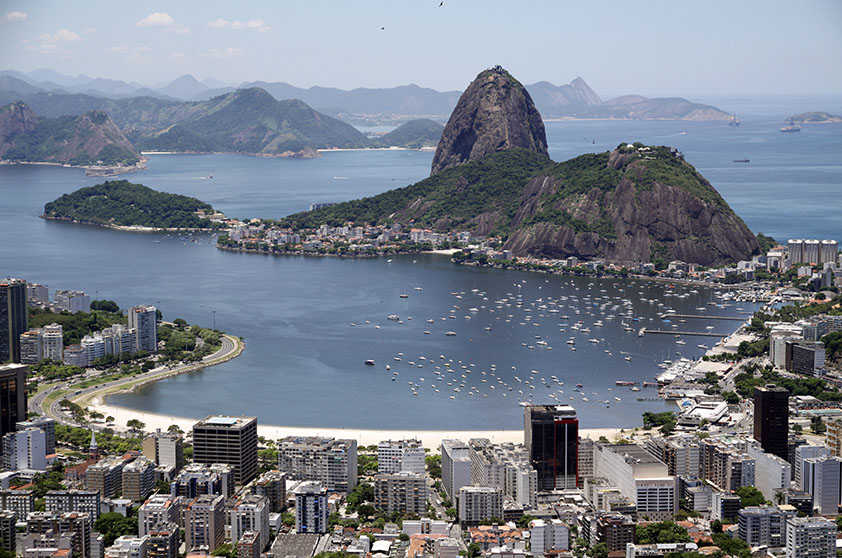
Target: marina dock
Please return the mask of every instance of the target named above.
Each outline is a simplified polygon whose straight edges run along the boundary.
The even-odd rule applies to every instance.
[[[643,334],[663,334],[678,335],[695,336],[721,337],[726,337],[730,334],[723,334],[711,332],[684,331],[672,330],[650,329],[644,328],[641,330]]]

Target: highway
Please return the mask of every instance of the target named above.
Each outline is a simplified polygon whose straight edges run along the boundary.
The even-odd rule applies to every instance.
[[[29,411],[52,418],[64,424],[80,426],[72,417],[61,409],[59,403],[63,398],[57,397],[45,408],[44,403],[48,396],[57,390],[62,389],[68,393],[64,396],[74,402],[88,401],[97,396],[120,391],[120,388],[125,388],[157,380],[224,362],[240,354],[244,348],[244,343],[235,337],[225,334],[221,337],[221,346],[219,350],[203,358],[201,362],[183,364],[173,368],[161,366],[144,373],[125,377],[98,385],[74,390],[76,385],[101,375],[110,374],[106,371],[91,377],[86,374],[83,378],[76,378],[69,383],[62,381],[56,383],[29,399],[28,406]]]

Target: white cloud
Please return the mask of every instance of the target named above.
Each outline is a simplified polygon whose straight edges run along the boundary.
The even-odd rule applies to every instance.
[[[185,62],[189,60],[189,56],[186,53],[178,51],[174,51],[169,54],[170,58],[178,62]]]
[[[227,59],[237,57],[243,54],[243,49],[230,46],[224,49],[213,49],[204,52],[200,52],[199,56],[206,58]]]
[[[90,26],[83,28],[83,33],[87,34],[91,34],[96,32],[96,27]]]
[[[184,35],[190,35],[190,29],[184,25],[178,24],[175,21],[167,12],[154,12],[137,22],[136,25],[142,27],[163,27],[168,31]]]
[[[58,43],[63,42],[72,42],[81,41],[82,39],[78,34],[65,28],[61,28],[53,35],[46,33],[37,37],[41,41]]]
[[[126,60],[133,63],[144,63],[150,60],[149,58],[143,55],[151,51],[150,47],[143,45],[136,45],[130,46],[126,44],[121,44],[111,47],[110,51],[116,53],[125,55]]]
[[[61,47],[65,44],[82,41],[82,37],[76,33],[65,28],[61,28],[54,34],[44,33],[37,37],[38,45],[28,45],[26,50],[38,51],[44,54],[50,54],[54,53],[67,54],[67,50]]]
[[[207,26],[213,29],[251,30],[263,33],[271,31],[273,29],[266,24],[263,19],[258,19],[246,21],[241,21],[237,20],[231,21],[221,18],[219,18],[213,21],[208,22]]]
[[[17,22],[24,21],[28,19],[28,14],[21,12],[17,11],[13,11],[5,14],[4,18],[6,22]]]

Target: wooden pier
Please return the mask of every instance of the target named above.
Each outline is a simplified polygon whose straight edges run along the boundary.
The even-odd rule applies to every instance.
[[[718,337],[723,338],[728,336],[730,334],[725,334],[709,332],[701,332],[687,331],[671,330],[651,329],[643,328],[643,334],[661,334],[695,336],[699,336]]]
[[[704,319],[723,320],[729,320],[744,321],[747,319],[744,317],[724,316],[702,315],[669,314],[663,314],[659,317],[662,319],[666,319],[677,318],[681,319],[694,318]]]

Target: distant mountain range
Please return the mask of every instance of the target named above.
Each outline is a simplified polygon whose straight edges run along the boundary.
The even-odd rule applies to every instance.
[[[265,90],[277,100],[298,99],[322,112],[347,121],[359,121],[363,118],[386,115],[400,115],[404,117],[429,117],[443,120],[456,107],[461,91],[439,91],[412,84],[389,88],[358,88],[351,91],[327,87],[300,88],[283,82],[247,81],[236,86],[211,79],[200,81],[188,74],[169,82],[149,87],[138,83],[82,76],[71,77],[49,70],[38,70],[26,73],[10,70],[0,71],[0,103],[15,100],[8,95],[14,93],[27,96],[45,93],[68,95],[79,94],[108,99],[147,97],[170,101],[204,101],[240,89],[258,87]],[[579,77],[567,84],[559,86],[543,81],[525,86],[545,118],[624,118],[649,119],[728,120],[728,114],[712,106],[694,103],[682,98],[650,98],[634,95],[604,101]],[[23,98],[28,104],[37,105],[32,99]]]

